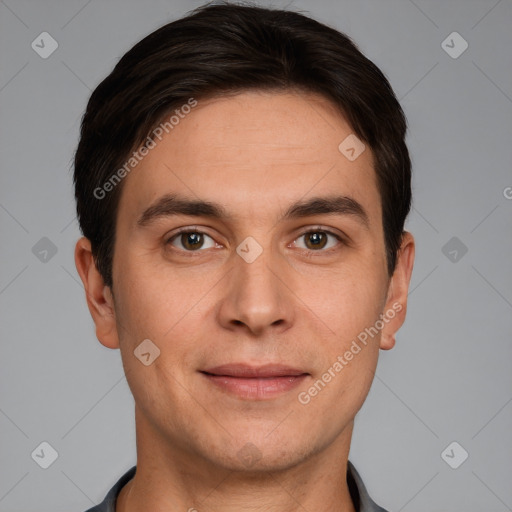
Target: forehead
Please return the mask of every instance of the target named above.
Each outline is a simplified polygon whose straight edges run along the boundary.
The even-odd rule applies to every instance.
[[[248,91],[235,95],[200,101],[162,136],[162,140],[155,139],[156,144],[125,179],[119,210],[128,206],[131,213],[139,212],[162,194],[177,191],[194,198],[206,199],[229,205],[233,210],[261,218],[267,212],[283,208],[290,203],[304,197],[338,193],[357,198],[370,212],[377,207],[376,214],[380,214],[380,200],[376,184],[372,152],[368,147],[354,160],[349,160],[340,150],[339,145],[348,137],[354,137],[353,130],[333,104],[321,96],[312,93]]]

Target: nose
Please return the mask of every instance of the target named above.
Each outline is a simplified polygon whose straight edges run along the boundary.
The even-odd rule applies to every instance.
[[[232,330],[243,330],[258,337],[270,329],[275,334],[286,330],[292,325],[294,312],[293,305],[293,296],[289,276],[285,275],[287,264],[267,247],[254,261],[249,262],[237,254],[233,256],[234,266],[226,277],[221,305],[219,309],[219,321],[223,327]]]

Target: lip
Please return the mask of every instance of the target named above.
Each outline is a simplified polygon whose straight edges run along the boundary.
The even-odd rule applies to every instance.
[[[206,373],[218,376],[223,376],[245,378],[266,378],[275,377],[298,376],[307,373],[303,370],[284,365],[272,364],[267,364],[259,366],[253,366],[242,363],[236,363],[232,364],[227,364],[214,367],[203,370],[204,373]]]
[[[261,366],[253,366],[245,364],[227,364],[202,370],[201,374],[212,384],[227,393],[248,400],[265,400],[275,398],[289,392],[303,382],[309,374],[303,370],[283,365],[268,364]]]

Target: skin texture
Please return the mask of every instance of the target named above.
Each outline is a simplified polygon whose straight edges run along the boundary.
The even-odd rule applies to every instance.
[[[252,92],[201,101],[138,165],[124,180],[117,220],[112,293],[96,270],[87,238],[79,239],[74,256],[100,343],[112,349],[120,348],[127,379],[135,400],[138,463],[136,477],[124,487],[117,504],[117,512],[180,510],[264,511],[333,510],[354,511],[346,482],[346,469],[354,418],[365,400],[374,376],[379,350],[393,348],[395,335],[405,319],[408,288],[414,260],[414,239],[405,232],[393,278],[387,275],[380,200],[370,147],[351,162],[337,148],[353,130],[329,101],[319,95],[291,92]],[[269,400],[243,399],[213,386],[200,370],[227,363],[242,363],[258,366],[266,363],[287,364],[308,374],[298,387]],[[160,197],[169,193],[221,204],[230,216],[222,219],[184,215],[162,216],[141,227],[137,222],[142,213]],[[293,202],[336,195],[348,196],[360,203],[367,215],[367,225],[354,214],[318,214],[302,218],[282,219],[284,213]],[[298,400],[349,348],[358,335],[394,307],[394,316],[306,405]],[[147,367],[132,352],[146,338],[160,348],[160,356]],[[253,263],[247,263],[235,250],[248,237],[253,237],[263,250]],[[180,227],[205,233],[202,248],[187,251],[187,236],[172,238]],[[341,236],[341,241],[328,234],[326,247],[316,248],[306,230],[321,234],[326,230]]]

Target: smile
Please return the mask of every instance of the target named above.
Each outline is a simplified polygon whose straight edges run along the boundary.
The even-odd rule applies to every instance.
[[[231,364],[208,369],[200,372],[212,384],[223,391],[242,399],[251,400],[266,400],[275,398],[288,392],[300,385],[309,374],[299,369],[278,365],[268,365],[257,367],[253,367],[243,364]]]

